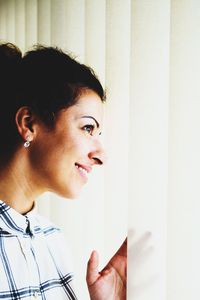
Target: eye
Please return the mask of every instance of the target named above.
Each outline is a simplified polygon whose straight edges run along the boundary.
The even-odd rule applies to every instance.
[[[90,124],[86,125],[83,127],[83,130],[90,134],[90,135],[94,135],[93,134],[95,127],[94,125]]]

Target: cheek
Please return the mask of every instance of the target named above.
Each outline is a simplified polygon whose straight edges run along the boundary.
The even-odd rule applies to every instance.
[[[76,137],[71,144],[71,147],[68,147],[68,151],[72,152],[77,156],[81,158],[84,158],[88,155],[89,151],[90,147],[91,149],[90,141],[87,137],[79,135],[79,137]]]
[[[91,147],[90,137],[77,131],[70,134],[62,133],[64,132],[54,135],[49,135],[41,137],[36,142],[31,145],[31,151],[30,155],[33,166],[48,171],[54,169],[60,169],[62,174],[62,171],[78,162],[84,161],[87,157]]]
[[[59,143],[60,138],[58,137],[60,136],[55,136],[54,134],[44,133],[44,132],[37,136],[37,137],[30,147],[30,156],[32,163],[36,166],[40,168],[40,164],[42,168],[51,168],[51,165],[54,165],[59,157],[61,152],[62,147]]]
[[[42,142],[44,143],[36,143],[33,145],[31,145],[30,158],[31,163],[34,169],[37,169],[38,171],[42,171],[44,172],[52,167],[52,164],[54,164],[56,160],[56,157],[53,145],[46,142]]]

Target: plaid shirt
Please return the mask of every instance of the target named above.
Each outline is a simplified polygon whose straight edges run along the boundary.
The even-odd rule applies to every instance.
[[[69,299],[72,300],[77,299],[74,293],[72,285],[73,274],[69,271],[71,268],[67,259],[67,250],[65,246],[64,239],[59,229],[57,228],[44,218],[38,215],[33,210],[25,215],[20,214],[0,200],[0,299],[11,300],[26,299],[55,300]]]

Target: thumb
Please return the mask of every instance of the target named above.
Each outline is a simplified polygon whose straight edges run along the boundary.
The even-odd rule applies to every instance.
[[[91,254],[90,258],[88,262],[87,269],[87,273],[86,277],[87,285],[90,286],[94,283],[96,282],[96,281],[99,277],[100,276],[98,270],[99,260],[99,256],[97,252],[97,251],[94,250]]]

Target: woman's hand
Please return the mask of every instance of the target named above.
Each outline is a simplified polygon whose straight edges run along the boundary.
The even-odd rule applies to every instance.
[[[97,251],[93,251],[88,262],[87,272],[87,276],[86,278],[91,300],[126,300],[126,291],[127,269],[127,238],[116,253],[101,272],[98,271],[99,260]]]

